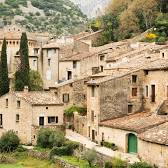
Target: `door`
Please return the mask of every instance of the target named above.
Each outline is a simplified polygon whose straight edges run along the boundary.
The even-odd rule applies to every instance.
[[[129,134],[128,137],[128,153],[137,153],[137,136],[133,134]]]
[[[39,117],[39,126],[44,126],[44,117]]]
[[[95,132],[96,131],[92,130],[92,141],[95,141]]]
[[[151,85],[151,101],[154,102],[155,102],[155,85]]]

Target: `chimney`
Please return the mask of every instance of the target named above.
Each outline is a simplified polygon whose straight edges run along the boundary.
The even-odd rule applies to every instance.
[[[24,92],[27,93],[29,92],[29,87],[28,86],[24,86]]]

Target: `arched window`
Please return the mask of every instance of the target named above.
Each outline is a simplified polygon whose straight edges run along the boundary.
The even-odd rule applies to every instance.
[[[134,134],[130,133],[129,135],[128,133],[128,153],[137,153],[138,149],[137,148],[137,143],[138,145],[137,140],[137,136]]]

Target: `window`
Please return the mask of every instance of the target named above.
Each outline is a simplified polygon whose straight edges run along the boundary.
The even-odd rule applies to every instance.
[[[145,72],[145,75],[148,75],[148,70],[143,71]]]
[[[68,80],[72,79],[72,71],[67,71],[67,78]]]
[[[8,108],[8,99],[6,99],[6,108]]]
[[[155,85],[151,85],[151,102],[155,102],[156,95],[155,94],[156,90],[155,92]]]
[[[103,72],[104,68],[103,66],[100,66],[100,71]]]
[[[52,117],[48,117],[48,121],[49,125],[51,123],[58,123],[58,116],[50,116]]]
[[[46,110],[48,110],[48,107],[46,107]]]
[[[44,117],[39,117],[39,126],[44,126]]]
[[[146,97],[148,97],[148,86],[146,86]]]
[[[52,65],[51,64],[51,59],[48,59],[48,66]]]
[[[132,96],[135,97],[137,96],[137,88],[132,88]]]
[[[37,66],[36,65],[37,60],[33,60],[33,66]]]
[[[162,58],[164,58],[164,53],[162,53]]]
[[[137,75],[132,75],[132,83],[136,83],[137,81]]]
[[[63,94],[63,101],[64,103],[68,103],[69,101],[69,94]]]
[[[91,121],[94,122],[94,111],[91,111]]]
[[[102,55],[100,57],[100,61],[103,61],[105,57],[106,56]]]
[[[20,118],[19,114],[16,114],[16,122],[19,122],[19,118]]]
[[[132,113],[132,111],[133,105],[128,105],[128,113]]]
[[[0,115],[0,127],[2,127],[3,123],[3,117],[1,113]]]
[[[91,89],[91,93],[92,97],[95,97],[95,86],[92,86]]]
[[[73,61],[73,68],[75,69],[77,66],[77,61]]]
[[[20,108],[21,104],[21,103],[18,99],[17,104],[17,108]]]

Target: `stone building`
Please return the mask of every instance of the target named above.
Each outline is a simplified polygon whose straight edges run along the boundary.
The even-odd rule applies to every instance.
[[[9,130],[11,130],[15,131],[18,135],[21,141],[21,143],[26,144],[35,144],[36,142],[38,130],[41,128],[47,127],[54,128],[59,128],[59,129],[64,127],[63,112],[64,114],[63,104],[56,95],[53,94],[48,92],[28,92],[28,89],[24,88],[26,89],[22,92],[10,92],[0,98],[0,135],[5,132]]]
[[[99,123],[104,120],[106,120],[112,118],[122,117],[123,116],[133,112],[141,112],[143,109],[143,96],[142,98],[143,90],[142,83],[144,75],[144,71],[134,71],[136,72],[128,73],[119,73],[118,75],[114,76],[108,76],[103,78],[97,79],[92,80],[88,82],[87,97],[87,104],[88,110],[87,117],[88,125],[87,123],[88,129],[88,137],[89,137],[94,141],[99,141]]]
[[[46,89],[54,86],[58,83],[59,79],[59,72],[61,68],[59,66],[59,47],[58,45],[54,43],[49,43],[51,44],[46,44],[42,46],[42,52],[40,56],[41,61],[38,63],[41,63],[41,75],[43,79],[44,86],[42,86]]]

